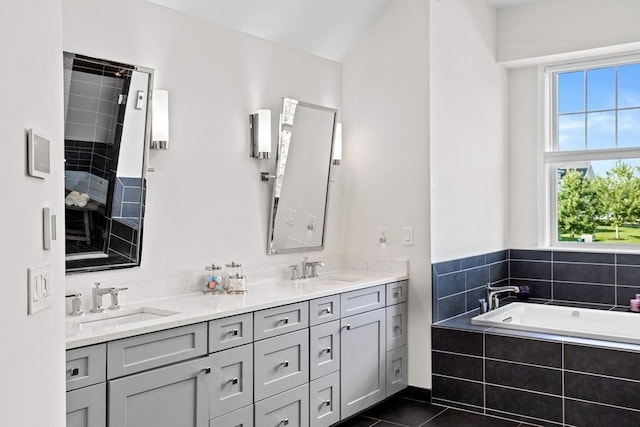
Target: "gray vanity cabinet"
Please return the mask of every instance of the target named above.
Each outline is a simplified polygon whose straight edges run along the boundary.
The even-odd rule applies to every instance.
[[[304,329],[298,331],[255,342],[254,347],[255,356],[254,377],[254,394],[257,401],[309,382],[309,329]]]
[[[312,380],[339,370],[340,368],[340,321],[337,320],[332,322],[322,324],[310,328],[310,379]]]
[[[211,399],[210,418],[215,418],[253,403],[253,344],[246,345],[215,353],[210,356],[211,362]]]
[[[106,427],[106,421],[106,344],[99,344],[66,351],[66,427]]]
[[[309,385],[310,391],[309,411],[310,413],[310,427],[327,427],[340,421],[340,372],[333,373],[311,381]]]
[[[401,303],[386,308],[387,320],[386,347],[388,351],[407,345],[407,318],[408,312],[407,303]]]
[[[341,350],[341,378],[340,382],[341,398],[341,417],[344,419],[380,401],[386,397],[385,373],[386,369],[386,342],[386,310],[382,308],[342,319],[340,340]]]
[[[106,382],[98,384],[75,390],[66,393],[66,427],[106,427]]]
[[[209,423],[209,382],[211,362],[210,357],[204,357],[108,381],[108,398],[109,404],[108,415],[109,427],[207,427]]]
[[[209,427],[254,427],[254,406],[251,405],[210,420]]]
[[[301,386],[276,395],[256,403],[255,406],[255,427],[309,427],[309,385],[305,384]]]
[[[407,347],[406,345],[387,352],[386,361],[386,392],[387,396],[395,393],[407,387],[408,383],[408,360]]]

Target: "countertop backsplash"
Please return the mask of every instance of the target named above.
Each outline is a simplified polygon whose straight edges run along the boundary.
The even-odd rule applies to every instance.
[[[204,264],[199,271],[175,277],[139,281],[107,281],[101,282],[101,287],[126,287],[127,290],[120,292],[119,303],[124,306],[128,304],[154,299],[176,296],[185,294],[201,292],[204,285],[207,273]],[[327,258],[310,255],[309,261],[322,260],[325,266],[319,270],[319,277],[326,276],[332,272],[348,270],[382,273],[396,273],[400,275],[408,275],[409,268],[407,260],[394,260],[379,258],[353,257],[341,258],[343,257]],[[283,264],[256,266],[246,264],[240,260],[235,261],[242,263],[243,274],[247,277],[247,285],[252,286],[282,280],[291,280],[291,261]],[[89,280],[87,285],[81,289],[67,289],[65,294],[81,292],[82,310],[87,313],[92,307],[91,290],[94,285]],[[110,296],[106,294],[103,298],[103,308],[110,306]],[[71,312],[71,299],[66,298],[65,313]],[[301,264],[302,256],[297,264]]]

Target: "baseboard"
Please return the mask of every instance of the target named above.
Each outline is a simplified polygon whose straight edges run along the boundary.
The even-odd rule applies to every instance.
[[[408,386],[407,388],[400,392],[401,396],[412,399],[429,403],[431,403],[432,394],[430,389],[423,388],[414,386]]]

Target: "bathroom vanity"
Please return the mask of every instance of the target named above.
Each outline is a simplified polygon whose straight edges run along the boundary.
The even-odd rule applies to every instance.
[[[137,308],[153,308],[173,314],[121,325],[84,319],[67,321],[67,426],[114,427],[178,427],[183,426],[214,427],[282,427],[286,426],[317,427],[329,426],[349,417],[407,387],[407,276],[366,273],[365,277],[322,278],[302,281],[284,281],[252,286],[247,295],[189,295],[152,301]]]

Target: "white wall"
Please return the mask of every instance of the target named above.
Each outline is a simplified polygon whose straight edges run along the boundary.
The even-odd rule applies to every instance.
[[[64,211],[63,162],[63,95],[61,6],[59,1],[31,2],[0,0],[0,93],[3,101],[0,105],[0,201],[0,347],[0,427],[31,427],[36,426],[63,427],[65,423],[64,348],[63,312],[64,290],[64,241],[53,242],[51,251],[42,250],[42,208],[48,206],[58,213],[58,231],[63,229],[62,215]],[[53,264],[54,306],[31,316],[27,316],[27,267],[36,264]],[[26,131],[29,127],[50,141],[51,155],[51,174],[43,180],[26,176]]]
[[[604,48],[632,43],[638,49],[640,40],[640,2],[633,0],[554,0],[552,1],[540,1],[520,6],[500,9],[498,23],[499,42],[498,47],[498,60],[505,62],[509,61],[530,63],[532,59],[553,55],[572,53],[591,49]]]
[[[349,219],[346,234],[346,255],[409,259],[410,272],[409,311],[409,384],[421,387],[430,387],[430,352],[431,290],[429,208],[429,40],[429,2],[393,1],[345,59],[343,77],[344,106],[343,119],[344,158],[340,167],[345,171],[349,201],[348,211]],[[414,226],[415,246],[401,246],[401,227]],[[385,247],[378,242],[378,226],[389,226],[389,241]]]
[[[431,1],[430,38],[430,98],[431,224],[431,261],[437,262],[505,249],[507,240],[507,143],[506,130],[507,86],[506,71],[495,61],[496,25],[496,11],[489,3],[469,0],[437,1]]]
[[[272,185],[259,181],[260,170],[275,171],[275,160],[259,161],[249,157],[248,115],[260,108],[271,108],[274,148],[282,96],[342,109],[341,64],[287,48],[170,10],[145,1],[128,1],[126,15],[110,1],[65,1],[63,5],[63,41],[65,50],[86,55],[149,67],[155,70],[155,87],[168,90],[170,94],[170,151],[151,151],[149,165],[157,171],[149,174],[142,260],[141,268],[99,273],[68,275],[67,289],[89,288],[95,280],[107,285],[129,284],[131,296],[137,283],[145,281],[150,287],[148,297],[153,296],[153,282],[193,274],[204,274],[204,264],[240,262],[248,269],[276,264],[285,266],[302,260],[302,254],[266,256],[266,241]],[[312,258],[324,259],[343,254],[345,213],[340,179],[334,185],[331,199],[325,251],[309,253]]]
[[[498,52],[509,67],[520,67],[509,69],[509,219],[509,248],[534,248],[539,246],[544,227],[544,209],[541,205],[545,190],[541,179],[540,152],[542,145],[542,94],[539,80],[538,65],[576,58],[584,58],[606,54],[616,54],[640,45],[640,1],[575,1],[555,0],[544,2],[538,2],[500,10],[498,17]]]

